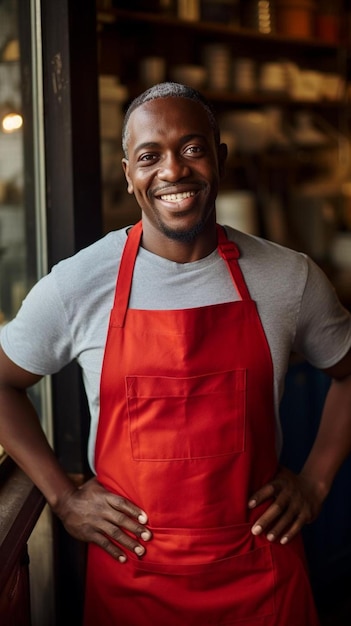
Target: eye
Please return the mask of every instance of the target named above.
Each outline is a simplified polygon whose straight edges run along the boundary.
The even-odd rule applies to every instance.
[[[192,156],[201,156],[205,153],[205,149],[204,147],[200,145],[196,145],[192,144],[192,145],[186,147],[184,151],[184,153],[189,155]]]
[[[154,162],[157,158],[157,154],[153,153],[144,153],[138,157],[138,162],[141,162],[147,164]]]

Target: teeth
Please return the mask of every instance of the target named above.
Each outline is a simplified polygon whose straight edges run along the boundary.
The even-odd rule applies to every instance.
[[[171,202],[178,202],[184,199],[195,196],[195,192],[191,191],[186,192],[162,195],[160,199]]]

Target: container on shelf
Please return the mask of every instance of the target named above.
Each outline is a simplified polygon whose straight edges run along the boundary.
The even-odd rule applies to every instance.
[[[253,154],[261,152],[265,150],[269,147],[271,139],[271,128],[265,111],[249,110],[243,110],[235,109],[224,113],[220,116],[219,121],[220,128],[222,132],[226,132],[230,131],[234,134],[236,142],[236,146],[239,153],[246,154]]]
[[[203,66],[190,64],[179,64],[171,67],[169,71],[170,77],[173,81],[186,84],[193,88],[198,89],[203,88],[206,84],[207,78],[207,74],[206,70]]]
[[[233,60],[232,86],[235,92],[242,93],[254,93],[257,89],[257,72],[256,63],[254,59],[247,57],[238,57]]]
[[[255,30],[263,34],[271,34],[275,32],[275,16],[274,3],[270,0],[245,0],[241,5],[240,15],[241,25],[247,28]]]
[[[148,56],[140,59],[139,69],[139,73],[141,82],[145,87],[149,87],[157,83],[163,82],[165,78],[166,74],[166,59],[161,56]]]
[[[258,84],[261,91],[267,93],[275,92],[285,93],[287,85],[286,69],[284,63],[276,61],[274,62],[270,61],[262,64],[260,68]]]
[[[276,16],[277,32],[280,34],[292,37],[305,38],[312,38],[315,34],[315,24],[317,4],[312,0],[276,0]]]
[[[188,21],[199,21],[201,16],[200,5],[200,0],[178,0],[177,9],[177,14],[179,18]]]
[[[340,39],[340,6],[336,0],[321,0],[318,4],[318,10],[316,16],[316,38],[324,42],[331,43],[338,43]]]
[[[214,22],[228,24],[232,26],[240,26],[240,0],[201,0],[201,20],[209,22]]]
[[[228,90],[231,86],[231,74],[232,60],[230,47],[224,44],[218,43],[214,43],[205,45],[202,50],[202,61],[207,73],[208,89]]]
[[[316,37],[322,41],[329,43],[337,43],[339,40],[339,18],[335,15],[319,14],[316,19]]]

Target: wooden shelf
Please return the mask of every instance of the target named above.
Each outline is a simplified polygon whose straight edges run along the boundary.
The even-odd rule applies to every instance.
[[[200,22],[182,20],[178,18],[157,13],[151,13],[134,11],[130,11],[119,9],[111,9],[107,10],[98,10],[97,19],[100,28],[118,25],[120,23],[131,22],[135,24],[140,23],[144,23],[166,28],[176,28],[182,30],[209,36],[217,36],[221,38],[234,38],[238,40],[260,43],[265,45],[270,44],[276,45],[280,47],[284,46],[288,51],[292,46],[296,49],[302,49],[317,50],[322,54],[338,53],[340,46],[337,44],[324,42],[317,39],[290,37],[277,34],[263,34],[257,31],[246,28],[210,22]]]
[[[101,40],[116,42],[116,38],[123,42],[120,56],[117,49],[110,48],[104,59],[108,74],[114,59],[120,63],[120,69],[129,90],[130,98],[136,97],[145,87],[136,82],[137,54],[136,46],[140,45],[139,55],[149,41],[151,50],[157,45],[157,52],[148,52],[165,56],[172,65],[178,62],[177,55],[182,54],[184,58],[199,64],[199,51],[202,45],[211,42],[219,41],[230,44],[235,43],[235,56],[252,56],[264,62],[266,60],[288,59],[300,66],[319,71],[339,73],[345,75],[346,59],[346,49],[343,44],[329,43],[316,39],[289,37],[276,34],[263,34],[254,30],[220,23],[184,20],[166,14],[115,9],[97,10],[97,22]],[[340,107],[344,109],[347,103],[346,93],[334,101],[326,98],[316,100],[296,100],[281,92],[270,92],[240,93],[232,91],[211,90],[203,88],[201,90],[208,99],[220,107],[230,106],[243,108],[269,106],[281,106],[287,108],[305,108],[332,111]],[[179,39],[183,43],[175,54],[174,46]]]
[[[341,107],[349,106],[349,101],[346,96],[340,99],[330,100],[324,98],[316,100],[307,99],[303,100],[296,100],[281,92],[276,91],[266,92],[239,93],[234,91],[218,90],[213,90],[206,88],[200,88],[201,92],[207,100],[212,102],[216,106],[226,108],[230,107],[247,109],[267,107],[275,106],[287,109],[299,109],[335,111]],[[137,96],[143,91],[145,87],[138,83],[128,84],[129,100]]]
[[[323,99],[313,100],[295,100],[283,93],[279,92],[262,93],[258,92],[250,93],[243,93],[207,90],[201,89],[202,93],[210,100],[215,103],[217,102],[230,105],[247,107],[260,106],[279,106],[297,108],[319,108],[333,109],[345,105],[344,99],[332,100]]]

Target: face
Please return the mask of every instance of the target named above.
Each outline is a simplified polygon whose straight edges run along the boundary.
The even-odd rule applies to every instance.
[[[128,192],[134,195],[142,210],[143,218],[143,229],[155,231],[172,240],[188,242],[195,239],[209,228],[213,229],[215,221],[215,201],[226,155],[226,147],[222,144],[219,148],[215,143],[213,132],[205,110],[197,103],[188,99],[175,97],[155,99],[140,106],[131,114],[128,125],[128,159],[122,159],[128,186]]]

